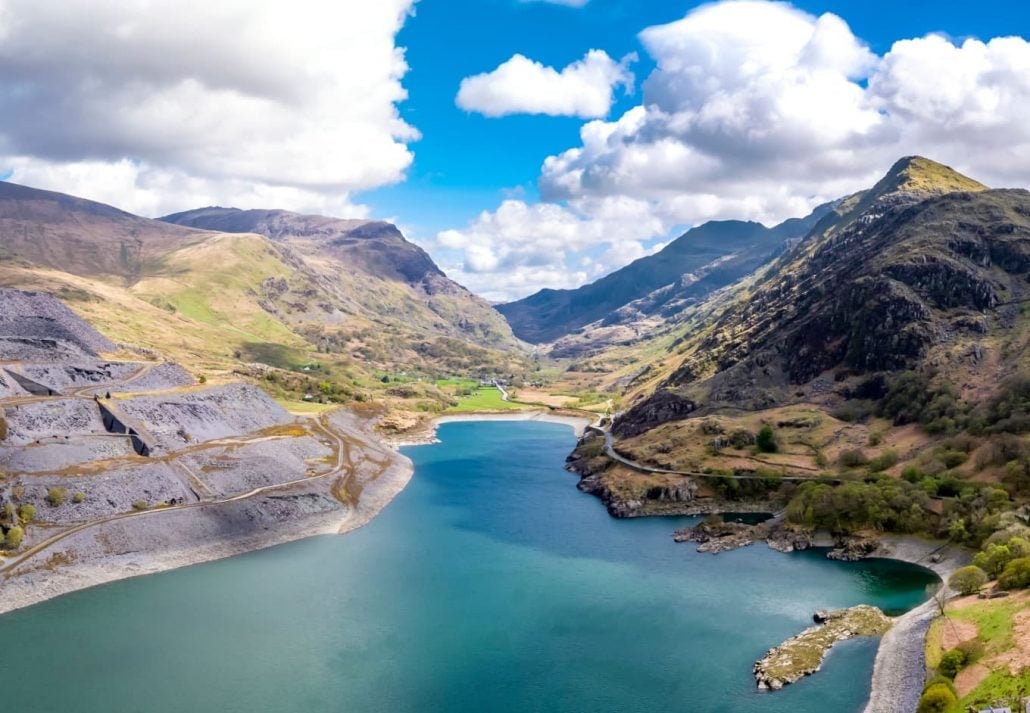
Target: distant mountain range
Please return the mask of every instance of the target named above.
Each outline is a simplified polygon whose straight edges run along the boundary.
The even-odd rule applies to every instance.
[[[642,326],[650,318],[667,318],[750,273],[785,249],[789,241],[801,238],[834,208],[831,203],[819,207],[805,218],[789,220],[772,228],[757,223],[731,220],[708,222],[688,231],[655,254],[644,257],[590,284],[571,290],[543,290],[516,302],[499,305],[497,309],[507,318],[517,336],[532,343],[553,342],[576,332],[590,331],[585,347],[593,349],[612,343],[612,335],[639,334]],[[583,350],[566,343],[558,353],[565,356]]]

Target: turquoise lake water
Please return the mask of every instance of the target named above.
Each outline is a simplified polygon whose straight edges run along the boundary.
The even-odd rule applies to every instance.
[[[570,429],[553,423],[451,423],[440,427],[441,444],[407,449],[417,471],[409,487],[370,525],[344,537],[319,537],[235,558],[82,591],[0,617],[0,700],[9,712],[85,713],[558,712],[635,711],[845,713],[861,710],[867,696],[877,642],[865,639],[843,643],[833,650],[821,672],[777,693],[757,692],[750,667],[768,649],[809,625],[815,609],[868,603],[898,612],[922,602],[935,579],[927,570],[891,562],[836,563],[815,552],[782,555],[760,545],[717,556],[697,554],[689,544],[673,544],[671,532],[692,518],[610,519],[599,500],[575,490],[576,477],[561,468],[575,440]]]

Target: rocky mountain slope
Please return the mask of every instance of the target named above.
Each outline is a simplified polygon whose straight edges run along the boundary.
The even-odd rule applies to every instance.
[[[866,527],[925,533],[978,546],[1030,499],[1030,191],[988,188],[926,158],[901,159],[876,186],[841,201],[804,238],[752,274],[684,310],[676,323],[657,337],[603,351],[575,364],[577,383],[608,389],[618,403],[608,445],[599,437],[584,439],[569,460],[583,477],[581,488],[601,495],[614,513],[703,512],[730,498],[739,507],[786,509],[792,524],[849,532]],[[815,476],[827,482],[796,485]],[[626,463],[651,468],[641,474]]]
[[[498,306],[498,310],[508,319],[516,335],[532,343],[554,342],[570,335],[586,336],[559,341],[558,356],[567,356],[608,344],[620,339],[635,338],[656,324],[676,315],[689,305],[700,301],[715,291],[752,272],[784,248],[789,241],[802,237],[834,207],[826,204],[805,218],[789,220],[770,229],[756,222],[732,221],[712,221],[692,229],[653,255],[644,257],[592,283],[573,290],[544,290],[518,301]]]
[[[224,370],[255,362],[294,371],[314,362],[324,364],[319,381],[330,380],[336,398],[347,399],[375,380],[371,373],[413,370],[453,373],[484,367],[502,373],[520,361],[517,342],[502,317],[487,304],[447,278],[424,251],[406,240],[395,227],[386,223],[341,220],[276,211],[203,210],[171,217],[191,226],[137,217],[112,207],[64,195],[0,182],[0,285],[45,290],[57,295],[114,341],[154,350],[199,369]]]
[[[459,338],[470,338],[489,344],[506,347],[514,346],[510,330],[502,317],[483,300],[447,278],[424,250],[406,240],[396,226],[380,221],[343,220],[278,210],[243,210],[228,208],[204,208],[167,216],[161,220],[169,223],[226,233],[248,233],[262,235],[291,250],[302,259],[307,267],[318,275],[324,287],[337,293],[337,297],[371,318],[390,316],[415,326],[424,325],[433,330]]]
[[[752,409],[767,408],[829,394],[844,395],[867,375],[946,363],[966,357],[954,351],[971,350],[982,363],[996,358],[989,339],[1013,336],[1020,309],[1002,306],[1023,300],[1030,263],[1030,194],[1022,190],[990,190],[925,158],[903,158],[875,188],[849,199],[743,292],[726,297],[703,327],[685,335],[675,349],[677,356],[652,393],[629,412],[619,428],[622,434],[639,433],[669,417],[724,406]]]

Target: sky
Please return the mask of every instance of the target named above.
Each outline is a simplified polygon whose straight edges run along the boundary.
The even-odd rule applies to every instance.
[[[493,301],[518,299],[542,288],[574,288],[659,248],[691,226],[713,219],[750,219],[772,224],[874,183],[901,155],[924,154],[995,186],[1030,187],[1030,7],[1010,0],[889,2],[724,0],[708,3],[665,0],[241,0],[0,0],[0,179],[79,195],[152,217],[205,205],[267,207],[394,221],[456,280]]]

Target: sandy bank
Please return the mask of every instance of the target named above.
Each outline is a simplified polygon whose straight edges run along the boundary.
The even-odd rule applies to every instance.
[[[891,630],[881,638],[875,662],[870,698],[865,709],[865,713],[915,713],[924,684],[925,670],[925,637],[930,624],[940,611],[937,598],[932,598],[923,604],[895,619]],[[898,560],[927,567],[941,577],[945,590],[947,580],[955,570],[969,563],[971,558],[968,550],[952,545],[913,537],[883,536],[880,549],[872,556]]]
[[[448,423],[490,421],[536,421],[563,424],[572,428],[577,438],[582,436],[585,430],[593,421],[589,417],[555,414],[544,411],[515,411],[511,412],[454,414],[437,417],[431,421],[428,428],[414,433],[403,434],[396,436],[382,436],[383,440],[394,448],[437,443],[436,430],[439,425]]]

